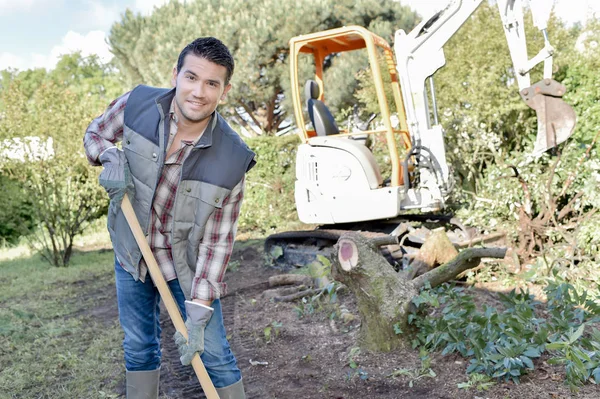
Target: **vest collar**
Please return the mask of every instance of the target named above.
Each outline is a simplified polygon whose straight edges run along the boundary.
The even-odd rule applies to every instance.
[[[204,132],[197,143],[196,142],[195,148],[204,148],[212,146],[213,140],[213,135],[216,130],[218,123],[219,115],[217,111],[215,110],[212,115],[210,120]]]
[[[169,113],[172,101],[175,95],[175,88],[172,88],[172,89],[161,95],[156,98],[155,101],[158,106],[161,110],[161,115],[164,116],[169,115]]]

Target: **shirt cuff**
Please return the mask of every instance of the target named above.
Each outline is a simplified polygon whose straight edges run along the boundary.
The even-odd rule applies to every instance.
[[[118,164],[119,158],[119,152],[117,147],[116,146],[112,146],[107,148],[102,151],[98,157],[98,159],[103,166],[107,162],[111,163]],[[112,150],[115,149],[114,151],[110,151],[108,150]]]
[[[226,294],[227,290],[227,285],[223,282],[219,282],[219,283],[198,277],[195,277],[193,281],[192,286],[191,299],[198,299],[208,301],[214,301],[215,299],[219,299]]]

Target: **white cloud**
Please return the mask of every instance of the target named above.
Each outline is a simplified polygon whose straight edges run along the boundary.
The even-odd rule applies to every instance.
[[[0,53],[0,70],[10,67],[22,70],[33,68],[40,68],[53,69],[62,55],[69,54],[77,51],[81,52],[83,56],[88,56],[92,54],[97,54],[103,62],[107,62],[111,60],[113,56],[106,42],[106,34],[102,31],[92,31],[85,35],[70,30],[62,39],[61,44],[53,47],[48,55],[32,53],[25,57],[20,57],[10,53]]]
[[[59,59],[62,55],[72,53],[80,50],[83,56],[88,56],[92,54],[97,54],[103,62],[108,62],[113,57],[106,42],[106,34],[102,31],[92,31],[84,35],[70,30],[62,39],[62,43],[51,50],[50,54],[45,60],[45,65],[39,65],[48,68],[54,68]]]
[[[52,0],[0,0],[0,15],[7,15],[13,12],[28,11],[34,8],[39,9],[39,8],[48,4],[52,4],[56,7],[56,3],[62,3],[62,1]]]
[[[165,4],[169,3],[170,0],[136,0],[135,3],[135,9],[139,11],[144,15],[148,15],[152,13],[154,7],[159,7]]]

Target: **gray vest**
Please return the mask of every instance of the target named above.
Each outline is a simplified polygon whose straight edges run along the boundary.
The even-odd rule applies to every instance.
[[[172,252],[178,279],[186,298],[190,298],[192,281],[195,275],[197,258],[206,223],[216,208],[222,207],[223,201],[248,170],[255,164],[254,154],[216,111],[212,121],[183,164],[172,214],[171,238]],[[135,197],[130,199],[143,231],[147,235],[150,223],[151,208],[157,184],[161,175],[165,159],[170,127],[169,111],[175,91],[139,85],[131,92],[126,105],[124,116],[124,127],[122,147],[128,161],[135,188]],[[121,264],[135,279],[139,279],[139,265],[142,255],[133,235],[121,210],[111,203],[108,218],[108,228],[115,253]]]

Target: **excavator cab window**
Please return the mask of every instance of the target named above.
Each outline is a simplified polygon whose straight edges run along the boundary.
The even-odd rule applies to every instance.
[[[365,146],[358,151],[372,151],[382,173],[390,177],[391,187],[403,186],[404,176],[402,165],[405,155],[412,145],[408,129],[393,52],[387,41],[362,27],[350,26],[295,37],[290,40],[291,95],[300,138],[305,143],[316,145],[321,137],[354,142]]]

